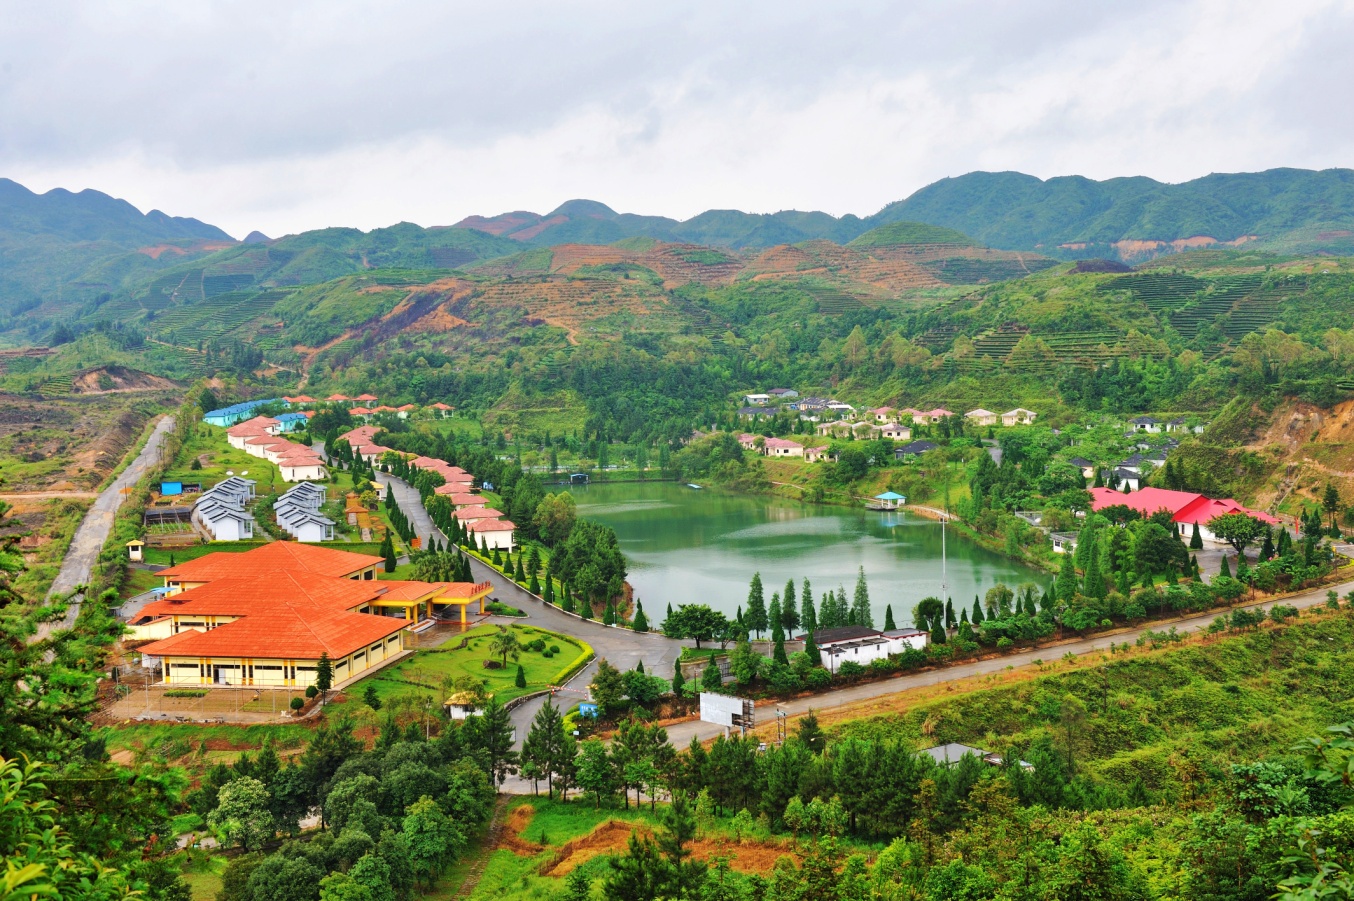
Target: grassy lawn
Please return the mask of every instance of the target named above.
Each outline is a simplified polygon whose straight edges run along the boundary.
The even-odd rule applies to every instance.
[[[185,441],[179,454],[164,478],[169,481],[200,482],[206,487],[228,478],[227,471],[257,481],[256,494],[262,495],[287,489],[288,483],[283,482],[277,466],[260,457],[254,457],[229,445],[225,428],[196,423],[191,437]],[[190,469],[192,460],[206,454],[201,470]]]
[[[298,724],[265,724],[245,726],[229,725],[202,725],[182,723],[148,723],[125,723],[102,730],[110,752],[144,750],[150,753],[172,759],[198,753],[202,743],[228,744],[233,751],[254,750],[261,748],[265,739],[269,739],[280,753],[287,749],[299,747],[309,741],[313,726]]]
[[[163,580],[158,574],[148,570],[128,568],[121,595],[124,599],[132,597],[163,585]]]
[[[548,687],[564,669],[590,648],[576,639],[565,638],[533,627],[513,624],[511,628],[523,646],[538,638],[545,640],[547,649],[553,645],[560,646],[560,652],[552,657],[523,648],[516,663],[509,659],[507,668],[491,669],[483,667],[486,660],[499,660],[490,653],[491,637],[499,631],[497,626],[485,625],[472,628],[460,638],[452,637],[443,647],[418,650],[414,655],[395,665],[382,670],[345,692],[350,699],[359,699],[367,684],[374,685],[382,702],[401,697],[432,697],[440,702],[444,693],[443,684],[466,675],[484,680],[488,690],[500,703]],[[515,685],[517,662],[524,668],[527,685],[521,689]],[[456,649],[463,637],[467,643],[466,648]]]
[[[214,901],[223,888],[222,875],[228,862],[226,856],[200,851],[196,852],[186,852],[176,855],[180,861],[182,877],[189,887],[194,901]]]

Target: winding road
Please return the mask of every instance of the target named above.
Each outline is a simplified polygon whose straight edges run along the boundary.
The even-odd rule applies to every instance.
[[[1035,665],[1035,660],[1049,660],[1069,654],[1079,655],[1108,651],[1111,644],[1134,643],[1146,631],[1198,632],[1207,628],[1220,613],[1215,612],[1152,623],[953,666],[845,687],[816,695],[779,702],[758,702],[758,722],[771,722],[777,709],[792,717],[813,711],[825,712],[909,690]],[[495,570],[473,558],[470,563],[476,579],[493,582],[497,599],[526,611],[526,619],[493,619],[503,622],[525,622],[580,637],[591,644],[598,655],[624,671],[643,660],[646,672],[667,677],[684,644],[653,633],[636,633],[577,618],[540,601]],[[443,544],[446,537],[434,529],[422,507],[416,491],[398,479],[380,475],[392,485],[396,499],[425,543],[433,535]],[[1268,610],[1279,603],[1302,609],[1323,605],[1332,587],[1342,596],[1354,589],[1354,580],[1287,597],[1236,605],[1241,609]],[[723,733],[722,727],[697,721],[686,721],[667,726],[668,740],[681,749],[694,739],[709,740]],[[545,698],[536,698],[514,709],[512,716],[519,745]],[[524,794],[532,790],[530,782],[511,776],[502,788],[507,792]],[[595,661],[572,680],[572,686],[584,691],[597,667]]]
[[[157,424],[139,454],[113,482],[100,493],[74,534],[59,571],[47,595],[48,599],[71,592],[89,582],[93,567],[112,529],[115,515],[129,491],[159,460],[165,438],[175,427],[174,416],[165,416]],[[78,594],[71,597],[64,619],[56,623],[43,623],[34,637],[34,641],[43,639],[55,629],[70,629],[75,625],[84,597]]]

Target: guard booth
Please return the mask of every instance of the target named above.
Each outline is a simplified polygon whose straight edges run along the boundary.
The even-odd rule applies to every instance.
[[[134,539],[126,544],[128,551],[130,562],[143,562],[145,542],[138,539]]]

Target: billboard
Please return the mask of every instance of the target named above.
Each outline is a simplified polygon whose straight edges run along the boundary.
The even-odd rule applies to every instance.
[[[752,700],[702,691],[700,695],[700,720],[728,728],[732,727],[751,728],[754,724],[754,704]]]

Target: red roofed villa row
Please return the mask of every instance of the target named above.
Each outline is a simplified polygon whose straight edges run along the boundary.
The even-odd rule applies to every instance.
[[[1231,499],[1211,499],[1201,494],[1150,487],[1126,494],[1109,488],[1091,488],[1093,510],[1098,511],[1114,505],[1124,505],[1146,517],[1164,509],[1172,514],[1172,521],[1183,526],[1198,525],[1202,540],[1222,543],[1205,525],[1216,516],[1232,513],[1245,514],[1271,526],[1279,524],[1279,520],[1268,514],[1247,508]]]
[[[406,626],[429,617],[455,615],[464,623],[469,605],[479,602],[481,614],[492,583],[428,583],[413,581],[381,581],[363,577],[377,557],[278,541],[242,554],[217,553],[162,571],[167,585],[182,589],[144,607],[130,625],[135,638],[153,640],[139,649],[153,662],[162,660],[166,685],[305,686],[312,684],[321,653],[332,660],[337,684],[405,651]]]

